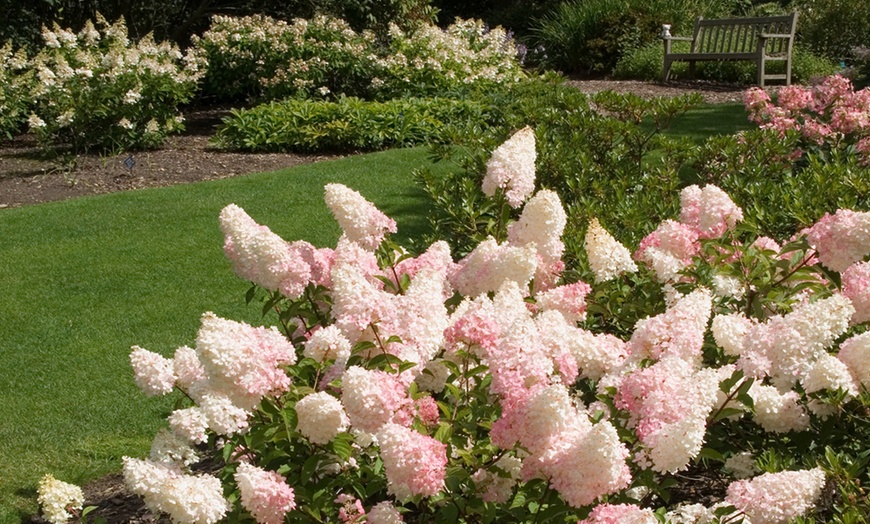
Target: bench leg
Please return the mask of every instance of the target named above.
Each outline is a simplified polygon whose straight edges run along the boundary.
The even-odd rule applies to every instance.
[[[669,79],[670,70],[672,63],[672,61],[665,57],[664,61],[662,78],[663,82],[667,82]]]
[[[695,79],[696,73],[696,62],[694,61],[690,61],[689,64],[689,76],[693,79]]]
[[[765,62],[763,58],[762,58],[757,61],[757,84],[762,90],[765,86],[765,82],[764,80],[765,74]]]

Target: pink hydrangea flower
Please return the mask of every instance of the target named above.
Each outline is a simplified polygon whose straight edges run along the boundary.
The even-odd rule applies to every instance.
[[[632,356],[638,360],[646,358],[657,360],[667,356],[674,356],[694,362],[699,361],[704,338],[712,307],[712,296],[708,290],[701,288],[681,298],[663,314],[638,321],[629,343],[629,350]]]
[[[487,164],[487,171],[482,184],[482,190],[488,196],[494,196],[497,189],[502,189],[509,205],[514,208],[518,208],[534,190],[536,153],[534,132],[530,127],[526,127],[517,132],[495,150]]]
[[[841,361],[845,363],[855,381],[866,388],[870,388],[870,331],[865,333],[851,337],[843,342],[840,346],[837,358]]]
[[[855,310],[852,320],[853,325],[870,320],[870,262],[859,262],[848,267],[842,274],[842,293],[850,299]]]
[[[752,479],[736,481],[729,485],[725,501],[744,513],[754,524],[785,524],[802,515],[812,508],[821,493],[825,483],[825,474],[819,467],[811,470],[787,471],[776,473],[766,473]]]
[[[535,274],[538,263],[536,249],[532,246],[515,246],[507,243],[498,244],[496,240],[490,237],[479,244],[465,257],[459,261],[457,271],[451,276],[450,281],[454,288],[463,295],[471,297],[496,290],[506,281],[515,282],[524,287],[529,283]]]
[[[325,198],[327,205],[348,239],[369,250],[374,250],[380,245],[387,233],[393,233],[397,231],[395,222],[379,210],[359,193],[341,184],[334,183],[325,185]]]
[[[684,224],[695,229],[700,238],[719,238],[727,230],[732,228],[743,219],[742,211],[723,190],[713,185],[706,185],[703,189],[695,185],[683,189],[681,193],[681,210],[680,221]]]
[[[196,352],[206,371],[210,388],[230,397],[237,406],[250,410],[259,403],[263,396],[274,395],[287,390],[291,380],[281,366],[294,364],[296,360],[295,347],[275,328],[253,327],[248,324],[220,318],[210,312],[203,314],[202,323],[197,335]]]
[[[816,359],[826,351],[836,338],[845,332],[855,311],[848,298],[838,294],[833,296],[802,305],[786,315],[770,317],[766,322],[752,325],[744,337],[742,352],[736,365],[748,375],[759,379],[769,375],[774,384],[789,390],[798,378],[805,376]]]
[[[648,508],[642,508],[633,504],[600,504],[594,508],[587,518],[577,523],[580,524],[655,524],[658,522],[652,510]]]
[[[413,402],[407,395],[407,388],[395,375],[376,370],[367,370],[357,366],[352,366],[346,370],[342,378],[342,385],[341,402],[352,426],[365,432],[374,434],[385,424],[393,421],[401,409]],[[408,424],[412,420],[405,420]]]
[[[225,207],[220,214],[220,226],[225,238],[224,251],[233,264],[236,274],[270,291],[278,291],[292,299],[301,295],[311,278],[311,268],[296,249],[272,232],[268,227],[259,225],[238,206],[232,204]]]
[[[757,87],[753,87],[745,91],[743,96],[745,106],[750,115],[750,119],[757,124],[765,124],[766,116],[771,106],[771,100],[769,95],[762,89]]]
[[[563,314],[569,322],[577,322],[586,319],[586,296],[591,290],[591,286],[583,282],[579,282],[563,285],[537,294],[536,299],[538,307],[544,311],[551,310],[556,310]]]
[[[277,472],[265,470],[241,461],[238,466],[234,478],[240,490],[242,506],[250,513],[259,524],[277,524],[284,523],[284,515],[296,507],[294,490],[286,483],[286,478]]]
[[[852,81],[838,74],[826,77],[822,83],[814,87],[813,92],[815,101],[811,109],[817,113],[823,114],[829,107],[838,103],[842,100],[849,97],[854,91]]]
[[[523,460],[522,477],[527,480],[538,477],[549,479],[551,487],[557,491],[568,504],[574,507],[581,507],[591,503],[601,496],[624,489],[629,483],[631,478],[629,469],[625,461],[629,450],[620,442],[616,429],[606,420],[592,425],[585,410],[575,405],[564,385],[557,384],[538,388],[530,394],[514,415],[519,440],[531,455]]]
[[[444,300],[448,299],[454,293],[447,278],[455,272],[458,268],[457,264],[453,262],[448,244],[443,241],[438,241],[431,244],[424,253],[415,258],[407,258],[396,264],[395,271],[385,271],[387,278],[391,279],[398,286],[397,278],[403,275],[413,278],[422,271],[431,272],[441,276],[444,284]]]
[[[820,262],[831,270],[841,272],[870,254],[870,212],[862,212],[840,209],[834,215],[826,214],[814,225],[805,232],[810,243],[818,252]]]
[[[428,436],[394,423],[387,423],[380,428],[377,437],[388,483],[388,491],[399,500],[406,500],[416,495],[427,497],[435,495],[443,489],[447,462],[446,445]]]
[[[779,92],[777,102],[779,106],[791,112],[795,113],[800,112],[810,107],[814,100],[813,94],[811,90],[802,86],[796,85],[783,87]]]
[[[706,419],[716,403],[719,381],[715,370],[706,369],[696,372],[689,363],[671,355],[648,368],[636,370],[623,379],[614,398],[615,406],[630,413],[629,425],[634,427],[640,441],[650,449],[644,457],[649,459],[653,470],[673,473],[685,468],[689,461],[699,453],[705,436]]]

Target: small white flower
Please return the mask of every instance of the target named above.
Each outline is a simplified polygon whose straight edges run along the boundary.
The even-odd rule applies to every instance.
[[[31,129],[40,128],[45,127],[46,123],[40,118],[36,114],[31,114],[28,119],[28,123]]]
[[[124,104],[134,104],[139,101],[142,97],[140,92],[136,90],[130,90],[125,93],[124,99]]]
[[[122,128],[124,129],[131,130],[135,127],[133,123],[129,121],[125,116],[124,118],[123,118],[119,121],[117,125]]]

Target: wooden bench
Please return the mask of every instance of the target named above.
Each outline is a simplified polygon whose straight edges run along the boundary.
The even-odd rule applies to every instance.
[[[672,63],[676,61],[689,61],[690,74],[694,74],[695,61],[743,60],[756,62],[758,68],[757,77],[758,86],[764,88],[766,80],[785,80],[786,86],[791,84],[791,75],[792,55],[797,16],[797,12],[787,15],[749,18],[709,19],[698,18],[695,24],[693,37],[678,37],[670,35],[670,25],[663,25],[664,55],[663,80],[668,81]],[[785,74],[766,74],[766,63],[773,61],[785,61]],[[671,45],[675,41],[691,41],[690,52],[672,52]]]

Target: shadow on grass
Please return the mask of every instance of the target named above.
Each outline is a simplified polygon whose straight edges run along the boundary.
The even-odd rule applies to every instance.
[[[757,127],[754,123],[749,121],[747,112],[742,104],[708,104],[691,110],[675,119],[670,128],[664,132],[668,135],[685,137],[699,144],[711,136],[731,134]]]

